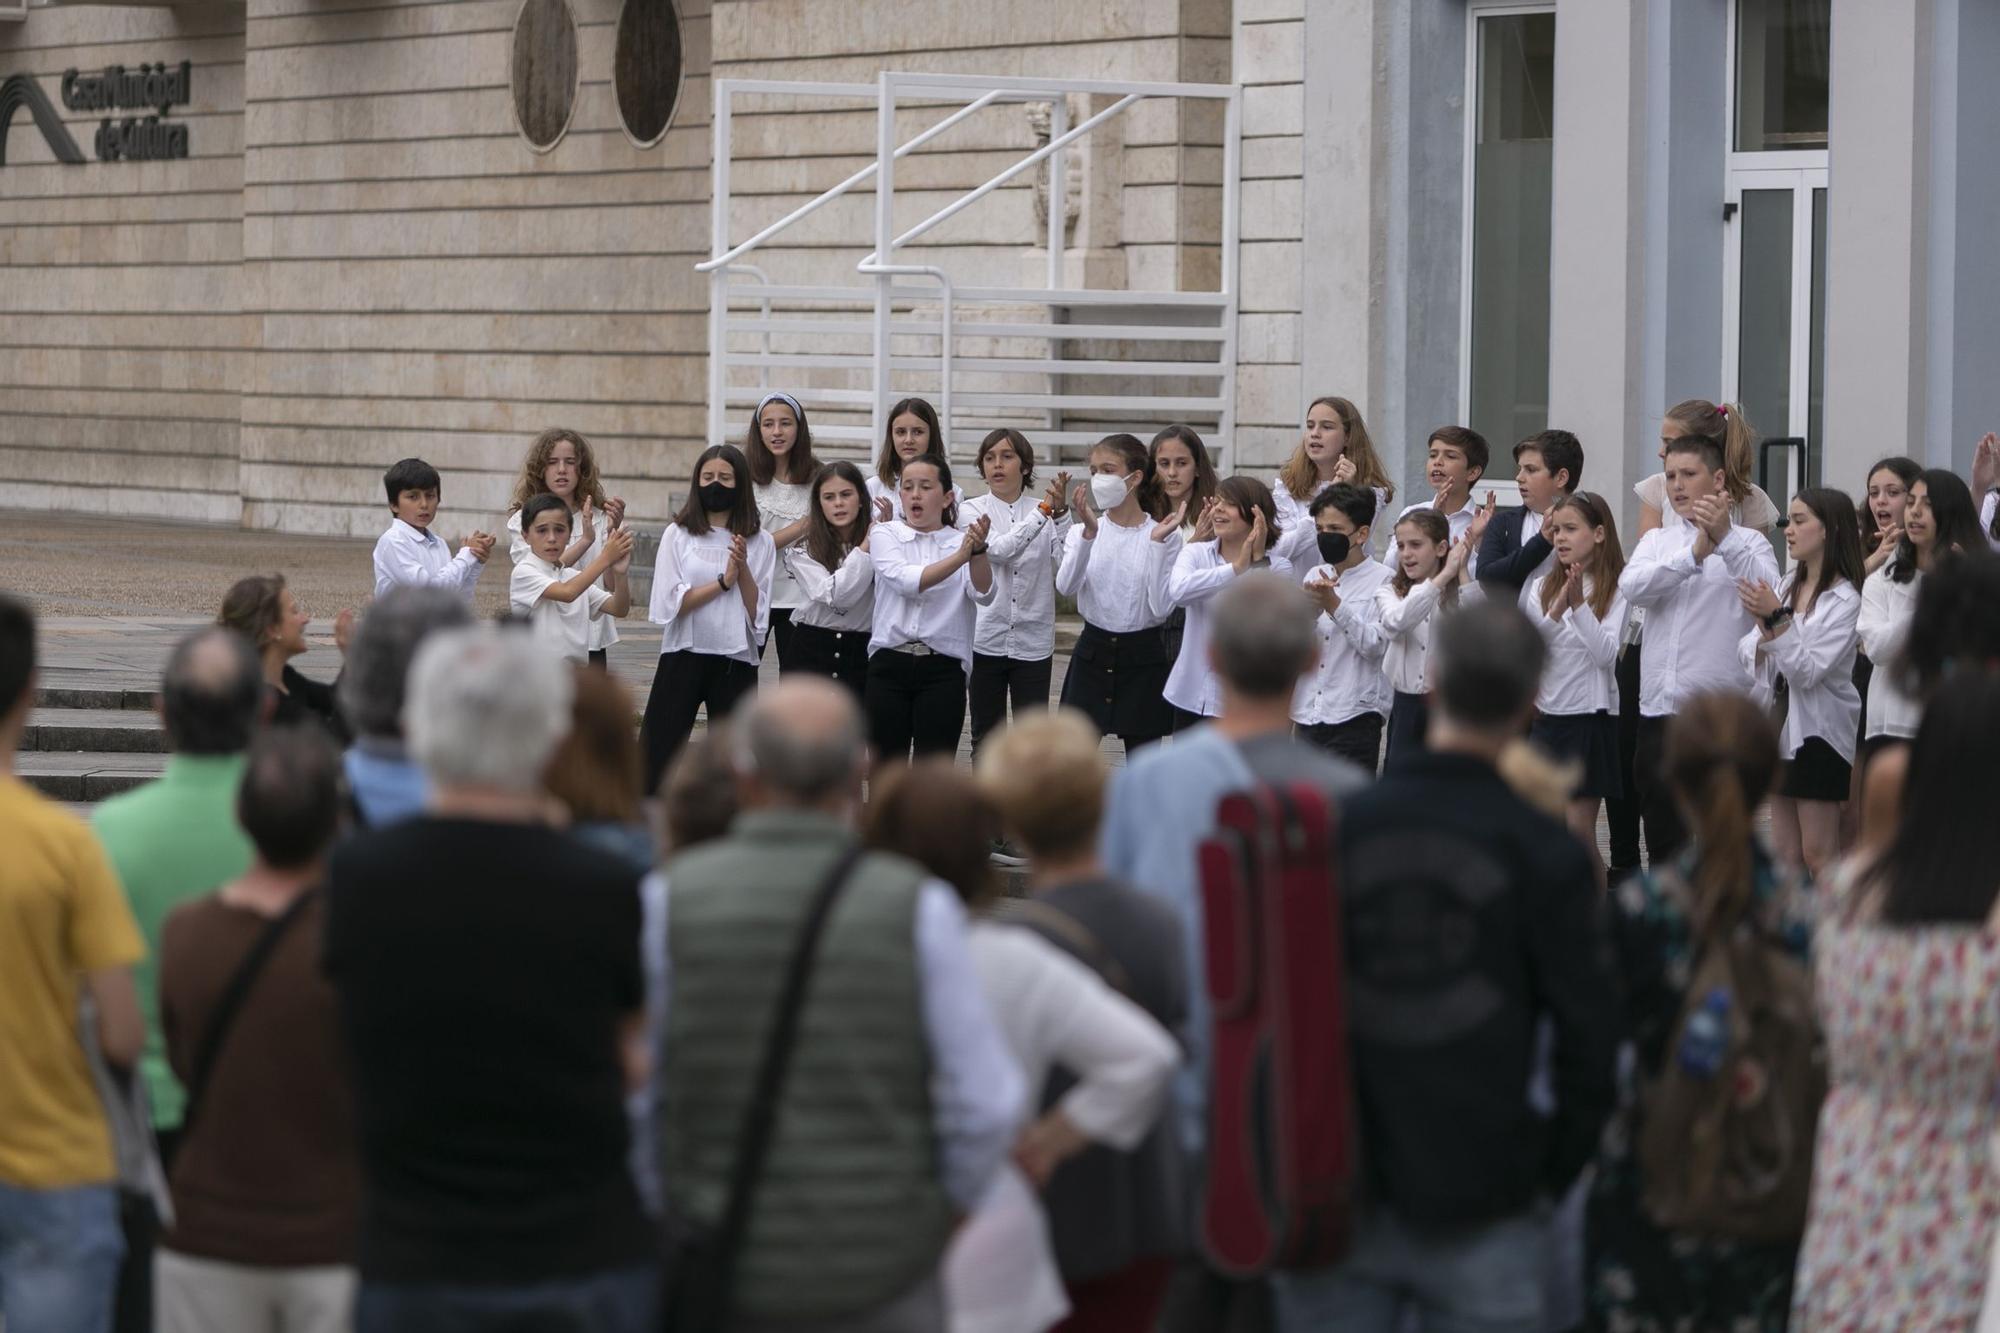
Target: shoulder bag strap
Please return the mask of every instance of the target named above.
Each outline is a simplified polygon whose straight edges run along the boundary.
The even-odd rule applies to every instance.
[[[282,938],[319,892],[315,889],[300,894],[279,916],[269,921],[225,985],[197,1048],[186,1090],[181,1131],[184,1139],[194,1122],[217,1057],[249,993]]]
[[[758,1071],[755,1087],[738,1144],[726,1207],[715,1236],[715,1281],[726,1311],[733,1295],[735,1264],[747,1234],[755,1193],[760,1180],[797,1035],[805,995],[828,917],[864,848],[855,843],[842,852],[816,892],[798,933]]]

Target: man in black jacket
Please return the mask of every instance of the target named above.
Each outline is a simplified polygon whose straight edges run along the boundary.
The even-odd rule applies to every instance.
[[[1502,585],[1516,593],[1538,572],[1542,572],[1554,548],[1539,532],[1546,513],[1558,495],[1574,493],[1581,480],[1583,449],[1574,433],[1553,428],[1524,439],[1512,449],[1517,466],[1516,482],[1525,503],[1497,514],[1487,528],[1477,553],[1475,576],[1481,584]],[[1496,595],[1499,589],[1488,587],[1489,596]]]
[[[1429,749],[1345,801],[1342,837],[1352,1062],[1368,1201],[1347,1259],[1331,1269],[1284,1273],[1278,1284],[1282,1327],[1392,1333],[1412,1308],[1426,1327],[1536,1333],[1545,1327],[1552,1210],[1591,1160],[1601,1125],[1613,1106],[1618,1004],[1598,925],[1597,893],[1587,853],[1561,822],[1524,803],[1495,769],[1501,749],[1524,730],[1546,654],[1538,633],[1517,608],[1491,602],[1467,608],[1439,624],[1433,646],[1435,681]],[[1528,1094],[1542,1026],[1553,1034],[1546,1067],[1553,1109],[1537,1112]]]

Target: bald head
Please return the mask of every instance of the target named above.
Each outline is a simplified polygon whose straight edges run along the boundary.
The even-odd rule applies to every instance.
[[[735,740],[734,764],[739,776],[752,783],[763,804],[820,805],[849,794],[865,762],[865,736],[860,712],[848,690],[828,678],[794,677],[758,694],[731,719]]]
[[[264,702],[260,663],[245,637],[231,630],[213,626],[190,635],[175,648],[163,676],[161,706],[163,722],[173,751],[198,755],[233,755],[246,750]]]

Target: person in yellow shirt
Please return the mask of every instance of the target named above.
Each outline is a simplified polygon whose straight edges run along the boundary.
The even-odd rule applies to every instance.
[[[17,779],[14,758],[34,697],[35,621],[25,603],[0,595],[0,846],[7,850],[0,858],[0,1323],[11,1333],[104,1333],[111,1325],[115,1283],[122,1250],[110,1129],[92,1079],[77,1026],[82,994],[94,1000],[98,1043],[111,1066],[128,1071],[141,1051],[144,1029],[131,968],[145,954],[142,939],[104,852],[88,826]]]

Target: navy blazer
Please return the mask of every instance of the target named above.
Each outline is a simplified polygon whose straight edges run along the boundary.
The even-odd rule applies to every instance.
[[[1539,532],[1524,543],[1521,534],[1528,511],[1527,506],[1517,506],[1497,513],[1489,523],[1480,544],[1476,574],[1477,582],[1510,588],[1518,592],[1553,550],[1552,544]]]

